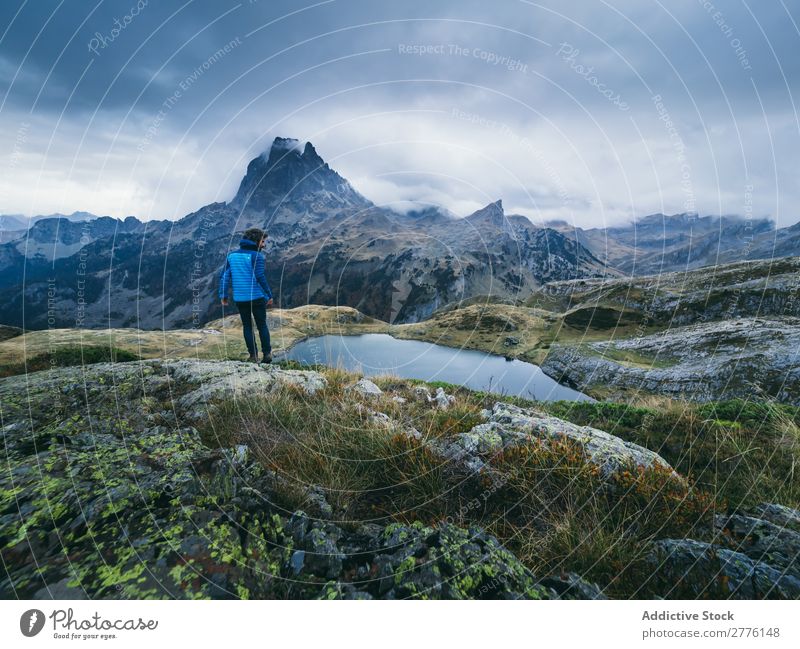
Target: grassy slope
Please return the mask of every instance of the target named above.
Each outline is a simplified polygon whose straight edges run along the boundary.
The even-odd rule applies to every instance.
[[[32,331],[0,342],[0,364],[17,364],[36,356],[45,355],[58,348],[88,346],[107,346],[117,348],[144,358],[192,358],[241,360],[247,356],[242,337],[239,315],[232,315],[206,324],[202,328],[160,331],[132,329],[60,329]],[[330,333],[350,334],[387,331],[388,325],[364,316],[353,308],[310,305],[288,310],[276,309],[268,311],[273,349],[277,351],[285,350],[305,337]]]
[[[252,399],[223,405],[202,428],[203,438],[211,445],[247,444],[266,467],[287,479],[277,501],[289,511],[308,506],[305,485],[318,485],[341,523],[424,521],[426,525],[449,519],[463,526],[474,524],[489,530],[537,574],[572,570],[607,587],[608,594],[618,597],[640,597],[642,560],[653,538],[708,538],[712,513],[749,507],[762,502],[777,502],[795,507],[800,506],[800,483],[793,478],[800,458],[800,408],[730,401],[711,405],[694,405],[654,399],[637,407],[607,403],[516,403],[543,409],[558,417],[583,425],[592,425],[657,451],[690,481],[688,489],[674,483],[666,472],[655,469],[620,474],[610,491],[571,445],[532,446],[496,453],[489,464],[509,478],[496,484],[483,484],[479,475],[465,472],[429,452],[424,443],[396,433],[368,414],[376,410],[422,433],[423,440],[451,438],[481,422],[479,412],[498,397],[456,388],[456,406],[443,412],[414,397],[416,382],[389,376],[377,379],[385,394],[375,399],[357,397],[343,389],[358,377],[338,370],[325,370],[329,387],[311,398],[291,388],[272,395],[269,400]]]
[[[551,342],[583,342],[608,340],[608,331],[574,328],[564,324],[559,314],[538,309],[500,304],[486,306],[474,305],[448,312],[437,313],[429,320],[420,323],[395,325],[372,319],[349,307],[331,307],[312,305],[285,310],[277,309],[269,311],[270,328],[274,352],[284,351],[306,337],[327,334],[389,333],[395,337],[422,340],[453,347],[474,349],[521,359],[536,363],[542,361]],[[29,358],[45,354],[58,347],[95,346],[111,346],[147,358],[168,357],[173,358],[242,359],[246,357],[239,316],[228,316],[222,319],[210,322],[200,329],[156,331],[133,329],[64,329],[32,331],[0,342],[0,365],[18,364]],[[615,329],[615,335],[620,336],[633,331],[633,327]],[[512,346],[503,344],[509,335],[520,342]]]
[[[633,335],[637,330],[633,325],[620,326],[610,329],[597,329],[571,326],[565,323],[563,314],[538,308],[497,304],[482,305],[474,304],[463,308],[434,314],[431,319],[419,323],[392,326],[388,332],[397,337],[424,340],[448,346],[480,350],[539,364],[547,354],[550,345],[556,342],[573,344],[601,341]],[[519,342],[510,345],[509,337]],[[650,359],[642,359],[647,363]]]

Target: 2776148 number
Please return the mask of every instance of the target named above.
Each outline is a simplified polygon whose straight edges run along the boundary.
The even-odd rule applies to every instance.
[[[770,628],[760,627],[731,627],[729,630],[728,637],[733,638],[740,637],[744,638],[771,637],[780,637],[780,629],[777,627]]]

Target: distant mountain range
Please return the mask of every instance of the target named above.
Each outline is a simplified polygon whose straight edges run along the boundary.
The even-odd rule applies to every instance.
[[[627,226],[585,229],[573,227],[562,221],[550,222],[546,224],[590,250],[598,259],[628,275],[643,275],[692,269],[724,263],[800,255],[800,223],[787,227],[776,229],[774,222],[763,218],[746,219],[740,216],[700,217],[695,214],[680,214],[672,215],[654,214],[637,220]]]
[[[499,200],[464,218],[433,206],[401,213],[372,204],[319,156],[312,144],[277,137],[268,151],[251,161],[232,201],[212,203],[174,222],[100,217],[83,212],[27,218],[16,215],[0,216],[0,297],[5,305],[0,323],[32,329],[52,327],[137,327],[146,329],[196,327],[223,315],[215,294],[218,274],[227,252],[238,245],[239,235],[246,227],[261,226],[269,231],[267,275],[281,306],[288,308],[309,303],[352,306],[367,314],[389,322],[416,322],[446,305],[482,295],[522,302],[546,282],[583,278],[606,278],[671,271],[728,261],[800,254],[800,225],[777,230],[768,220],[746,221],[738,217],[648,216],[627,226],[601,229],[579,229],[558,221],[536,226],[526,217],[505,213]]]
[[[239,235],[246,227],[259,226],[269,230],[267,275],[281,306],[290,307],[309,303],[350,305],[372,316],[392,322],[412,322],[424,318],[444,304],[483,294],[523,300],[546,281],[619,275],[572,237],[551,228],[534,226],[526,217],[505,214],[500,200],[462,219],[434,207],[404,214],[377,206],[361,195],[319,156],[311,143],[277,137],[268,151],[250,162],[233,201],[209,204],[175,222],[102,217],[83,219],[64,217],[42,218],[0,245],[0,296],[5,306],[0,322],[30,329],[53,327],[194,327],[223,315],[216,296],[217,277],[227,251],[238,245]]]
[[[92,220],[100,217],[88,212],[76,212],[69,215],[59,213],[55,213],[48,215],[38,215],[30,217],[19,214],[0,214],[0,230],[5,231],[22,231],[26,230],[32,225],[38,221],[45,219],[64,219],[75,222]]]
[[[58,219],[65,219],[72,222],[80,222],[93,220],[99,218],[97,215],[86,212],[74,212],[69,215],[58,213],[47,215],[38,215],[30,217],[19,214],[0,214],[0,244],[21,238],[29,228],[39,221],[43,220]]]

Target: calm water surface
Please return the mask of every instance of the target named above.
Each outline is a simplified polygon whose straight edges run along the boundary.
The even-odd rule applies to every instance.
[[[592,401],[589,396],[558,383],[548,376],[536,365],[518,360],[507,360],[503,357],[478,351],[453,348],[427,342],[396,339],[387,334],[364,334],[350,336],[328,335],[311,338],[299,343],[289,350],[284,357],[305,364],[320,364],[361,372],[366,376],[386,374],[429,381],[442,381],[478,390],[539,400],[557,400]]]

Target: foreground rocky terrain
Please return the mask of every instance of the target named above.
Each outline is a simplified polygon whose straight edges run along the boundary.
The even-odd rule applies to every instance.
[[[559,282],[548,286],[547,299],[558,302],[564,310],[563,323],[569,328],[596,333],[575,341],[551,345],[541,367],[553,377],[597,395],[618,396],[641,392],[702,401],[736,397],[766,399],[795,404],[800,403],[800,365],[799,346],[800,302],[798,298],[800,258],[794,257],[768,261],[741,262],[702,270],[604,282]]]
[[[622,437],[578,422],[587,411],[608,415],[606,406],[563,404],[557,416],[532,404],[519,405],[387,377],[376,383],[340,372],[302,371],[237,362],[182,359],[100,364],[62,368],[0,379],[5,460],[0,477],[0,597],[45,598],[520,598],[687,597],[800,598],[800,511],[774,503],[715,503],[700,483],[680,472],[685,457],[663,442],[653,451],[622,430]],[[761,488],[748,490],[748,498],[772,494],[795,504],[796,492],[771,485],[770,470],[785,479],[783,464],[796,451],[783,445],[762,466]],[[758,445],[765,446],[771,438],[763,431]]]

